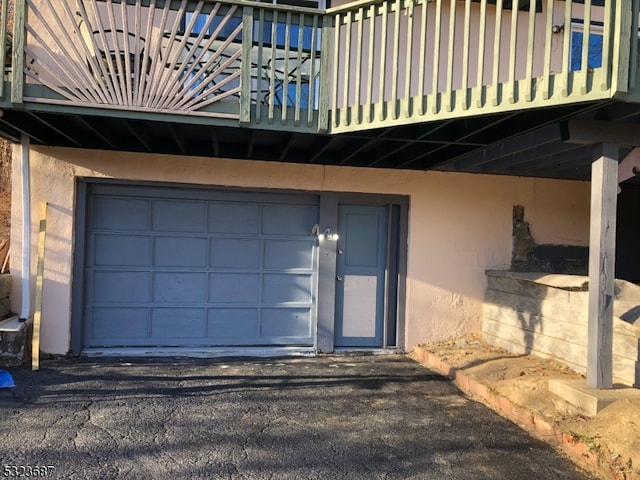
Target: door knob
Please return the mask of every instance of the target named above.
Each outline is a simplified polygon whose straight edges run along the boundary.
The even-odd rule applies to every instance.
[[[336,278],[337,281],[341,281],[343,280],[343,276],[339,275],[337,275]]]

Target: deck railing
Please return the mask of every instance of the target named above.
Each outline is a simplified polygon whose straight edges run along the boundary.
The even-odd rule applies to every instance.
[[[16,35],[24,44],[14,41],[14,47],[24,52],[19,64],[14,57],[14,102],[87,107],[237,120],[244,124],[253,123],[288,125],[316,129],[318,117],[322,11],[308,9],[298,9],[231,0],[220,1],[166,0],[16,0],[15,5],[16,20],[26,15],[26,22],[16,22]]]
[[[631,0],[580,1],[528,0],[367,0],[332,10],[334,32],[330,107],[333,132],[436,119],[466,116],[539,106],[608,98],[615,92],[626,91],[629,74],[630,35],[633,14]]]
[[[236,122],[261,128],[338,132],[609,98],[639,84],[637,69],[638,0],[363,0],[325,11],[236,0],[13,0],[13,18],[8,18],[8,0],[1,0],[0,40],[5,47],[0,53],[5,70],[0,88],[10,79],[10,103],[100,109],[113,115],[171,114],[206,121]]]

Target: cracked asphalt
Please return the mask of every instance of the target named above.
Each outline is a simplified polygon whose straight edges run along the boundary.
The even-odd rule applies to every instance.
[[[52,466],[50,478],[79,479],[422,479],[591,479],[548,445],[535,439],[482,405],[466,398],[446,379],[401,356],[329,356],[276,359],[68,359],[43,362],[41,370],[33,373],[28,366],[8,367],[18,387],[0,391],[0,477],[11,477],[34,466]]]

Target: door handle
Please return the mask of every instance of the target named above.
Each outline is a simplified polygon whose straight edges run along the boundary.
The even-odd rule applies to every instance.
[[[339,275],[336,275],[336,279],[337,281],[341,281],[343,280],[343,276]]]

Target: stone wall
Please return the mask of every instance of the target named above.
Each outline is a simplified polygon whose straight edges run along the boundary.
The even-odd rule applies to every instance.
[[[482,333],[487,342],[517,354],[531,354],[560,361],[579,373],[586,374],[587,352],[588,281],[586,276],[506,271],[487,271],[488,284],[483,309]],[[616,280],[616,295],[614,303],[613,374],[615,382],[633,386],[640,386],[639,344],[640,340],[640,287],[625,281]]]

